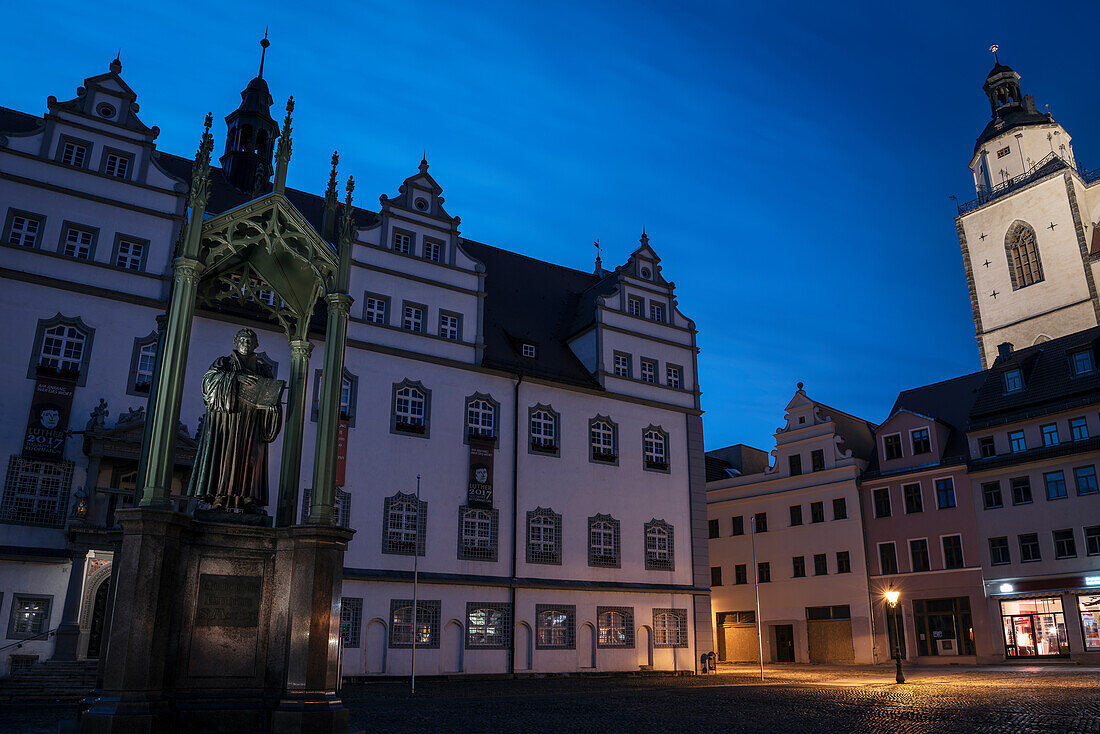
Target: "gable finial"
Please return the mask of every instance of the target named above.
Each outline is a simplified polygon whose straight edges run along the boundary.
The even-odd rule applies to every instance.
[[[600,275],[602,271],[602,248],[600,244],[598,237],[593,243],[593,244],[597,251],[597,255],[595,261],[595,274]]]
[[[796,386],[798,391],[802,391],[804,388],[804,383],[800,381],[796,383]]]
[[[426,159],[426,150],[424,150],[422,155],[422,159],[419,165],[419,171],[422,173],[426,173],[429,167],[429,165]]]
[[[327,241],[333,242],[336,235],[336,213],[338,200],[337,185],[337,167],[339,160],[338,150],[332,153],[330,174],[326,191],[323,220],[322,233]]]
[[[271,45],[268,39],[268,26],[265,24],[265,34],[263,38],[260,42],[262,48],[260,65],[259,67],[258,78],[262,79],[267,48]]]
[[[121,73],[122,67],[121,58],[121,48],[117,52],[115,59],[110,63],[109,67],[111,72],[117,74]]]
[[[648,237],[644,226],[643,224],[642,233],[639,242],[643,245],[648,245],[649,238]]]
[[[355,185],[353,176],[349,176],[346,183],[346,193],[338,247],[339,261],[337,285],[341,292],[347,292],[350,276],[350,266],[351,252],[354,235],[354,218],[352,204]]]
[[[998,44],[994,43],[989,47],[989,51],[994,55],[995,60],[995,64],[999,64],[999,61],[997,53],[999,49]]]
[[[291,137],[292,125],[292,115],[294,108],[294,98],[290,95],[286,104],[286,113],[276,152],[276,161],[275,180],[273,190],[282,193],[285,189],[288,166],[292,150],[292,141]]]

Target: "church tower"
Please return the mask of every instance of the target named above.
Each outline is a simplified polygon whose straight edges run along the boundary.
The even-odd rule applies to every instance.
[[[959,205],[956,224],[969,289],[982,368],[988,368],[997,356],[997,346],[1006,341],[1019,348],[1100,325],[1100,303],[1095,282],[1100,275],[1100,240],[1094,233],[1100,220],[1100,170],[1094,175],[1082,170],[1075,159],[1070,136],[1049,112],[1039,112],[1031,95],[1022,94],[1019,74],[996,58],[997,46],[991,47],[996,60],[982,87],[990,103],[991,119],[977,139],[970,163],[977,198]]]
[[[226,117],[227,131],[224,155],[220,159],[225,178],[236,188],[244,192],[259,193],[270,180],[273,173],[272,156],[275,141],[279,135],[279,127],[269,112],[274,100],[262,75],[267,46],[271,45],[266,36],[261,40],[262,52],[258,75],[252,79],[241,93],[242,101],[240,106]]]

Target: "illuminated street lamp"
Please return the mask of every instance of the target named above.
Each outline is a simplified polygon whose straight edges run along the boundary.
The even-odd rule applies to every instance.
[[[901,641],[900,637],[901,631],[897,621],[897,613],[889,615],[894,618],[894,657],[896,664],[896,682],[900,684],[905,682],[901,664]],[[896,609],[899,596],[898,590],[889,590],[883,593],[886,600],[892,610]]]

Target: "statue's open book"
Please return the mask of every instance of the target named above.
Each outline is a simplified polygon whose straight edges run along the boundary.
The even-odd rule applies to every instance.
[[[239,399],[254,406],[262,408],[274,408],[280,404],[281,396],[286,384],[283,380],[256,377],[251,381],[239,381]]]

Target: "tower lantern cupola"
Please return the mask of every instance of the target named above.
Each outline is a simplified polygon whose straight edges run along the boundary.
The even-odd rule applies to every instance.
[[[220,161],[226,178],[236,189],[254,193],[271,179],[273,172],[272,160],[274,144],[279,135],[279,126],[270,114],[270,108],[274,101],[262,76],[266,50],[270,43],[266,35],[261,41],[262,51],[259,72],[241,93],[242,101],[240,106],[226,117],[227,131],[225,152]]]
[[[1001,116],[1002,111],[1020,108],[1023,103],[1019,82],[1020,77],[1014,70],[998,61],[988,75],[983,88],[989,99],[991,106],[991,112],[994,117]]]

